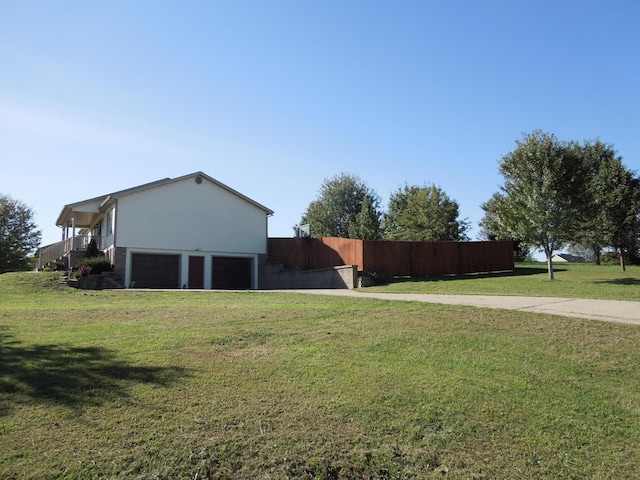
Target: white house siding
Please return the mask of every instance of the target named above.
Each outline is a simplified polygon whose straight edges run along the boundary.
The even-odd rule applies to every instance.
[[[267,244],[267,216],[265,211],[232,193],[205,179],[198,185],[191,176],[182,180],[124,196],[118,199],[116,222],[116,246],[193,251],[197,250],[254,254],[266,254]]]

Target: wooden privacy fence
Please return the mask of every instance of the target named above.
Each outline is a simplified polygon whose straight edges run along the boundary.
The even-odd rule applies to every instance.
[[[298,268],[304,270],[327,268],[343,265],[357,265],[359,271],[380,271],[390,276],[417,276],[476,273],[514,270],[513,241],[442,242],[368,241],[338,238],[268,238],[267,262],[280,262],[287,268]]]

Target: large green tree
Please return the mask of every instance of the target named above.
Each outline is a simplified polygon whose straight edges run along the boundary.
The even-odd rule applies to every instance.
[[[515,149],[500,160],[499,170],[504,178],[504,183],[499,192],[481,206],[485,211],[484,225],[491,229],[497,236],[505,238],[517,238],[530,246],[542,249],[546,256],[550,280],[554,278],[552,256],[555,251],[576,238],[580,229],[588,194],[587,189],[589,172],[580,147],[574,143],[561,142],[553,135],[537,130],[517,141]]]
[[[640,228],[639,218],[640,214],[640,181],[635,175],[623,165],[621,157],[617,156],[612,146],[597,141],[592,143],[585,143],[582,148],[584,157],[590,166],[592,173],[588,186],[589,200],[584,218],[583,233],[580,238],[581,243],[591,246],[595,252],[605,246],[613,247],[618,253],[622,270],[626,270],[626,258],[629,252],[636,250]]]
[[[433,185],[413,186],[406,185],[391,195],[387,212],[384,219],[385,238],[389,240],[418,241],[462,241],[467,239],[468,222],[459,218],[459,204],[453,200],[440,188]]]
[[[333,177],[325,179],[320,189],[318,198],[311,202],[302,216],[300,224],[309,224],[312,237],[331,237],[369,239],[380,238],[380,199],[376,192],[367,186],[365,182],[356,175],[346,173],[342,173]]]
[[[21,202],[13,199],[9,196],[0,194],[0,273],[26,270],[30,267],[29,258],[35,251],[40,244],[41,234],[34,222],[32,209]]]

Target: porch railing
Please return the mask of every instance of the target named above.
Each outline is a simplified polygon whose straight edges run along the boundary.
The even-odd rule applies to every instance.
[[[89,242],[89,238],[85,236],[77,236],[75,237],[71,237],[51,245],[40,250],[36,268],[40,269],[49,263],[64,257],[73,250],[84,250]]]

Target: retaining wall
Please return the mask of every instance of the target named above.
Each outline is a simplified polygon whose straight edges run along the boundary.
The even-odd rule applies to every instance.
[[[347,265],[321,269],[307,270],[302,270],[297,268],[285,270],[284,265],[280,263],[268,263],[260,266],[259,281],[259,288],[268,290],[277,289],[321,289],[330,288],[341,289],[352,289],[358,287],[358,271],[356,265]]]

